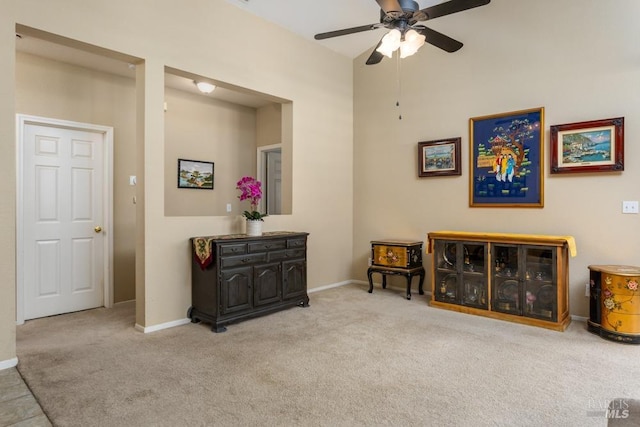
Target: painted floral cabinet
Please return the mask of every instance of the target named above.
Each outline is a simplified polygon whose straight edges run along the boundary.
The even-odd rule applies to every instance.
[[[590,271],[590,317],[588,321],[588,330],[610,340],[626,343],[640,344],[640,293],[639,289],[640,275],[640,267],[620,265],[592,265],[588,267]]]
[[[432,253],[432,306],[562,331],[570,324],[568,290],[569,256],[575,254],[575,242],[571,236],[552,236],[492,233],[481,233],[442,231],[428,234],[429,245],[428,251]]]

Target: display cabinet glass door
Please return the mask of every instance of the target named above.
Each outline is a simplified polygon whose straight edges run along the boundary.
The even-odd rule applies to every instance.
[[[492,276],[493,301],[492,310],[500,312],[553,321],[557,321],[557,304],[556,297],[557,293],[556,260],[556,253],[555,248],[534,246],[499,244],[494,244],[492,256],[494,262]]]
[[[438,240],[435,242],[436,284],[435,300],[439,301],[485,309],[488,309],[487,276],[487,268],[486,264],[487,254],[487,243],[467,242],[455,242]]]
[[[495,311],[517,315],[522,315],[522,295],[520,271],[520,255],[519,246],[506,244],[492,244],[492,258],[493,262],[492,277],[492,310]]]
[[[557,291],[556,252],[555,248],[545,247],[526,246],[522,248],[525,252],[525,270],[523,312],[524,316],[554,321],[557,321]]]

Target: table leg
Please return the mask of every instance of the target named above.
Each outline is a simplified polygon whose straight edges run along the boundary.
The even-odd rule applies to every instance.
[[[369,267],[367,274],[368,275],[369,287],[368,293],[372,293],[373,289],[373,283],[372,278],[373,270],[370,268]]]
[[[425,272],[423,271],[419,273],[420,277],[419,286],[419,293],[420,295],[424,295],[423,285],[424,283],[425,276]]]
[[[407,275],[407,283],[406,298],[407,300],[411,300],[411,284],[412,276],[409,272]]]
[[[385,273],[381,273],[382,277],[382,288],[385,289],[386,289],[386,284],[387,286],[386,279],[386,275]]]

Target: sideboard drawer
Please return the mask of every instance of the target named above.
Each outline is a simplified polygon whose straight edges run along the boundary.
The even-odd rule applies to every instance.
[[[285,240],[268,240],[264,241],[256,242],[249,243],[249,253],[263,252],[268,251],[281,249],[285,248],[286,244]]]
[[[226,244],[220,246],[220,255],[223,256],[230,255],[245,254],[247,250],[247,245],[245,244]]]
[[[266,262],[267,254],[265,253],[260,253],[258,254],[245,255],[233,256],[222,257],[220,261],[222,269],[226,268],[247,265],[249,265],[260,262]]]
[[[305,249],[289,249],[287,250],[282,250],[276,251],[269,253],[269,261],[272,261],[288,259],[305,259]]]
[[[306,239],[302,238],[298,239],[288,239],[287,242],[287,248],[304,248],[306,244]]]

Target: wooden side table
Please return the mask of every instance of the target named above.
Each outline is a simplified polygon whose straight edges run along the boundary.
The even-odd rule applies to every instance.
[[[422,262],[422,242],[414,241],[392,240],[382,240],[378,241],[371,241],[371,265],[368,269],[367,273],[369,284],[369,293],[373,293],[373,284],[372,277],[373,273],[378,273],[382,275],[382,288],[386,290],[386,275],[404,275],[407,279],[406,299],[411,300],[411,288],[412,278],[417,275],[420,277],[419,284],[419,294],[424,295],[423,287],[425,272]]]

